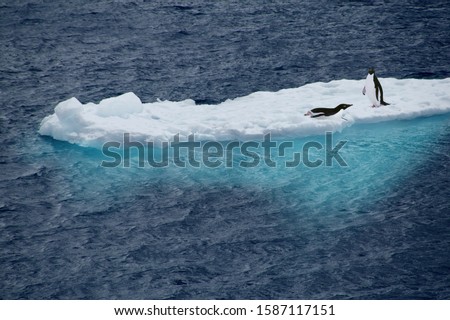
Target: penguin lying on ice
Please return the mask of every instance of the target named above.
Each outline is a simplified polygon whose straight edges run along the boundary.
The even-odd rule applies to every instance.
[[[309,116],[313,118],[324,116],[330,116],[335,114],[342,110],[344,110],[353,105],[351,104],[339,104],[337,107],[333,108],[316,108],[312,109],[306,113],[305,112],[305,116]]]
[[[368,76],[367,74],[365,85],[362,91],[363,95],[367,95],[372,104],[372,107],[380,107],[380,105],[385,105],[383,106],[390,105],[383,100],[383,90],[381,84],[375,74],[375,70],[371,67],[368,71]]]

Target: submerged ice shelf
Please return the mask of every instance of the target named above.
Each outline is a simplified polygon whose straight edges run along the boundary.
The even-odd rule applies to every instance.
[[[53,113],[42,120],[39,131],[40,134],[83,146],[99,147],[104,143],[110,141],[122,141],[124,133],[130,133],[134,140],[144,141],[163,141],[172,140],[175,135],[185,136],[194,133],[198,139],[223,141],[234,139],[242,140],[260,137],[269,132],[276,137],[300,137],[321,134],[327,131],[339,131],[355,123],[369,123],[393,120],[410,119],[418,117],[435,115],[450,112],[450,78],[438,80],[403,79],[385,78],[380,80],[383,86],[385,100],[392,105],[372,109],[370,102],[362,93],[365,80],[337,80],[326,83],[319,82],[292,89],[286,89],[275,92],[256,92],[246,96],[228,100],[216,105],[196,105],[192,99],[178,102],[162,101],[151,103],[144,103],[132,92],[102,100],[99,104],[92,103],[82,104],[74,97],[58,104]],[[307,110],[317,107],[334,107],[341,103],[354,104],[350,108],[331,117],[314,119],[303,116]]]

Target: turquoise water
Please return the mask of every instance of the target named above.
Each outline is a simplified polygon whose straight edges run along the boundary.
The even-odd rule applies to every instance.
[[[433,154],[448,131],[448,115],[405,121],[392,121],[378,124],[356,125],[346,129],[341,133],[332,133],[333,148],[342,140],[346,144],[338,151],[347,166],[341,166],[334,158],[331,166],[325,165],[325,136],[316,136],[299,139],[285,138],[271,138],[279,145],[283,142],[292,142],[293,148],[287,148],[285,156],[281,157],[277,148],[272,148],[271,160],[276,163],[276,167],[270,167],[264,163],[263,148],[251,149],[259,154],[259,164],[251,168],[245,168],[238,165],[240,161],[252,162],[251,158],[234,153],[233,158],[233,168],[225,167],[225,157],[217,159],[223,160],[218,168],[207,168],[203,163],[199,169],[189,166],[186,153],[181,151],[182,158],[187,164],[186,168],[177,167],[173,162],[173,155],[171,150],[168,166],[163,168],[152,168],[145,160],[140,165],[135,148],[131,151],[130,167],[124,167],[123,162],[116,168],[103,168],[102,161],[112,161],[95,148],[84,148],[46,138],[39,138],[39,142],[44,143],[34,147],[36,152],[40,152],[42,147],[48,151],[33,156],[41,157],[41,164],[47,161],[55,161],[70,174],[70,170],[79,169],[81,181],[74,179],[78,183],[88,178],[87,186],[95,187],[90,182],[94,174],[99,184],[104,179],[109,183],[123,184],[132,181],[136,183],[149,183],[163,179],[174,184],[193,185],[197,183],[214,185],[219,180],[222,185],[240,185],[244,187],[281,187],[288,186],[289,192],[298,195],[297,191],[306,196],[303,201],[315,203],[320,199],[326,200],[338,193],[335,199],[343,204],[351,200],[365,199],[369,200],[386,196],[387,189],[407,178]],[[310,161],[324,161],[317,167],[309,167],[302,161],[293,168],[284,165],[294,159],[293,152],[301,153],[302,146],[310,142],[318,143],[324,147],[318,151],[314,146],[310,151]],[[196,161],[201,160],[202,152],[198,149],[195,156]],[[157,161],[161,155],[161,150],[154,151]],[[262,144],[262,138],[251,140]],[[123,150],[115,150],[123,156]],[[221,144],[226,148],[227,141]],[[51,159],[47,158],[48,153],[52,155]],[[145,149],[145,158],[149,150]]]

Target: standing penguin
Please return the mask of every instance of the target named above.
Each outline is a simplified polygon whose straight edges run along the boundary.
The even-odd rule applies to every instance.
[[[383,90],[381,85],[378,79],[375,74],[375,70],[371,67],[368,71],[368,74],[366,78],[365,85],[363,89],[363,95],[367,95],[369,99],[373,105],[373,107],[380,107],[380,105],[389,105],[389,103],[386,103],[383,99]]]

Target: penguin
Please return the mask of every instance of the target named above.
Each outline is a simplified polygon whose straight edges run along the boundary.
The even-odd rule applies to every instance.
[[[385,106],[390,104],[386,102],[383,99],[383,90],[381,84],[375,74],[375,70],[371,67],[368,71],[368,74],[366,78],[365,85],[362,91],[363,95],[367,95],[372,104],[372,107],[380,107],[380,105],[384,105]]]
[[[313,118],[324,116],[331,116],[337,113],[342,110],[349,108],[353,104],[339,104],[337,107],[333,108],[316,108],[312,109],[303,115],[312,117]]]

